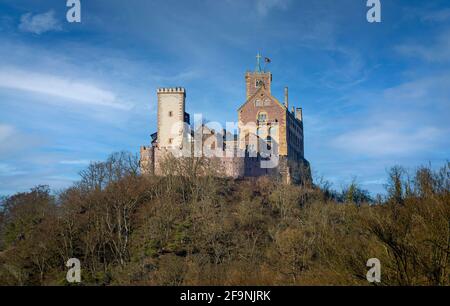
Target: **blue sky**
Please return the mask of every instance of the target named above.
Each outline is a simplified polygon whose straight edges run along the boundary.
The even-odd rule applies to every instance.
[[[47,184],[57,191],[78,179],[78,172],[92,160],[104,160],[110,153],[123,150],[138,152],[139,146],[149,143],[149,135],[156,130],[156,87],[181,86],[187,89],[187,112],[201,112],[207,119],[222,122],[237,120],[236,111],[245,99],[244,73],[255,66],[255,55],[259,51],[272,59],[273,94],[282,99],[284,86],[290,86],[290,104],[304,108],[306,158],[311,162],[315,176],[330,180],[337,190],[354,179],[373,193],[382,192],[388,167],[399,164],[411,169],[429,163],[436,167],[448,160],[450,147],[450,5],[448,1],[382,0],[382,23],[370,25],[366,20],[366,0],[324,0],[308,1],[292,0],[142,1],[96,0],[82,1],[82,24],[69,24],[66,20],[65,1],[0,0],[0,195],[23,191],[39,184]]]

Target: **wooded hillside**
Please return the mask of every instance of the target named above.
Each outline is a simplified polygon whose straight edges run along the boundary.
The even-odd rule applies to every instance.
[[[0,218],[0,285],[66,285],[66,261],[70,258],[81,259],[82,284],[117,285],[368,285],[366,261],[370,258],[379,258],[382,266],[382,285],[449,285],[450,219],[450,163],[437,172],[423,166],[410,176],[400,167],[393,168],[388,175],[387,196],[372,199],[354,183],[340,193],[330,190],[325,183],[320,186],[289,186],[264,178],[238,181],[196,176],[196,169],[207,166],[200,160],[170,160],[171,169],[191,171],[191,176],[179,176],[169,170],[166,177],[144,177],[139,175],[137,157],[122,153],[112,155],[106,162],[92,164],[82,172],[80,182],[54,195],[47,186],[39,186],[26,193],[21,193],[2,199]]]

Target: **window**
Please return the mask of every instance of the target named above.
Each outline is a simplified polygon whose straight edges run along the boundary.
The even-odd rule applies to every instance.
[[[257,128],[257,133],[256,133],[258,137],[261,137],[262,133],[262,129],[261,128]]]
[[[263,113],[259,113],[258,116],[258,122],[266,122],[267,120],[267,114],[262,112]]]
[[[172,117],[173,116],[173,112],[171,111],[169,111],[169,117]]]
[[[272,138],[277,136],[277,133],[278,131],[276,126],[272,126],[271,128],[270,126],[269,133],[269,134]]]
[[[270,106],[271,104],[270,100],[269,99],[265,99],[263,100],[257,99],[255,102],[256,107]]]
[[[169,140],[169,144],[172,144],[173,143],[173,139],[171,137]]]

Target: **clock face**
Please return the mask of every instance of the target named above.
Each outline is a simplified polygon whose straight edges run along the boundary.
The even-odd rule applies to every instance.
[[[256,80],[255,86],[258,88],[264,85],[263,81],[261,80]]]

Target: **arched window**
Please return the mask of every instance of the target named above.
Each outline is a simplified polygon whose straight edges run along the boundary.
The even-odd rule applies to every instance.
[[[258,123],[263,123],[267,122],[267,113],[263,112],[260,112],[258,115]]]
[[[256,135],[259,137],[263,136],[262,135],[262,129],[261,128],[257,128]]]

